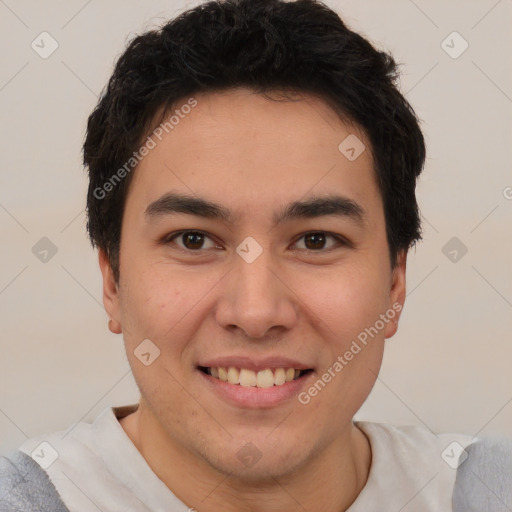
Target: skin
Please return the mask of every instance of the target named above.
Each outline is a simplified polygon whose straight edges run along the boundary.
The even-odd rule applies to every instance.
[[[376,182],[369,142],[357,127],[346,125],[323,100],[303,94],[298,101],[275,102],[244,88],[195,96],[199,104],[142,160],[133,177],[124,211],[120,251],[120,282],[116,284],[105,253],[100,250],[99,259],[104,282],[103,297],[112,332],[123,333],[127,356],[141,394],[139,409],[119,422],[156,475],[188,506],[201,511],[307,511],[338,512],[347,509],[365,485],[371,465],[370,442],[351,420],[372,389],[381,364],[385,339],[396,334],[398,314],[305,406],[294,397],[275,407],[253,410],[228,404],[210,391],[195,366],[203,359],[221,355],[242,354],[255,357],[274,355],[295,358],[314,368],[308,388],[347,350],[357,335],[397,303],[403,306],[405,298],[406,252],[400,253],[395,269],[390,266],[382,201]],[[359,224],[352,219],[331,216],[291,220],[273,228],[272,215],[288,203],[335,192],[356,201],[366,212],[366,224]],[[237,216],[232,224],[182,213],[149,220],[144,215],[147,206],[168,191],[207,198],[226,207]],[[337,148],[351,132],[364,142],[366,150],[352,163]],[[264,252],[250,265],[234,251],[248,235],[257,240]],[[135,358],[134,351],[143,339],[150,339],[162,353],[149,367]],[[203,246],[185,245],[181,236],[162,244],[164,236],[183,230],[200,230],[207,233]],[[250,469],[241,463],[236,453],[250,441],[263,455]],[[351,244],[343,246],[328,236],[319,249],[303,235],[310,231],[343,235]]]

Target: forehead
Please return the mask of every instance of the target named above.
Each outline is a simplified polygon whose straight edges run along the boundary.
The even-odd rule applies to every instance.
[[[255,207],[260,210],[270,207],[274,214],[276,205],[311,196],[320,196],[335,193],[341,194],[359,203],[380,202],[380,197],[377,188],[370,146],[365,134],[357,127],[346,123],[321,99],[306,94],[282,101],[271,99],[246,89],[194,95],[193,100],[186,98],[176,104],[160,125],[149,135],[156,144],[135,169],[127,201],[148,205],[164,194],[176,190],[187,194],[210,198],[217,203],[224,203],[237,218],[248,213],[248,208]],[[195,105],[191,109],[184,105]]]

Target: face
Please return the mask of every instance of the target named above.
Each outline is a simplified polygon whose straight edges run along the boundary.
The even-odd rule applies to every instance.
[[[272,101],[245,89],[195,96],[197,105],[158,141],[135,171],[125,205],[120,250],[120,283],[116,287],[105,255],[100,253],[106,309],[123,334],[128,358],[141,394],[140,411],[169,447],[219,471],[249,479],[269,475],[282,476],[302,467],[351,433],[353,416],[370,393],[381,363],[384,340],[395,333],[405,293],[405,254],[393,271],[390,266],[382,201],[377,187],[369,141],[359,129],[345,124],[323,101],[304,94],[299,101]],[[338,145],[352,134],[367,148],[355,160],[349,148],[342,152]]]

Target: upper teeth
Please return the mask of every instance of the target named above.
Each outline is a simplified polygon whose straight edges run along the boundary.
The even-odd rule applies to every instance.
[[[286,382],[292,381],[299,376],[300,370],[292,368],[278,368],[273,371],[270,369],[261,370],[256,372],[252,370],[243,368],[239,369],[234,367],[212,367],[208,369],[208,373],[213,377],[232,384],[238,384],[245,387],[250,387],[248,386],[263,388],[282,385]]]

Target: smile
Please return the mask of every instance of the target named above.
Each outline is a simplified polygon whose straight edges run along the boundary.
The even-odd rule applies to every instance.
[[[276,368],[273,370],[269,368],[258,371],[254,371],[250,369],[231,367],[198,367],[202,372],[207,374],[214,378],[227,383],[244,387],[248,387],[267,388],[275,386],[281,386],[288,382],[295,380],[312,371],[311,369],[303,370],[292,368]]]

